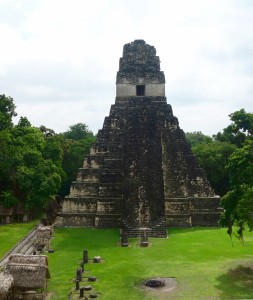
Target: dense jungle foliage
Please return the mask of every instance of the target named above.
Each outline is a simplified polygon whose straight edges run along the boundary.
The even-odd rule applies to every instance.
[[[203,135],[201,132],[186,133],[187,140],[192,145],[192,149],[198,160],[200,165],[204,168],[208,178],[216,193],[221,196],[221,205],[225,209],[220,221],[220,225],[228,227],[228,233],[231,237],[234,235],[240,239],[243,239],[243,232],[246,225],[251,231],[253,228],[253,113],[247,113],[244,108],[229,115],[231,122],[224,130],[211,137]],[[232,229],[235,224],[238,230]]]
[[[85,124],[79,123],[71,126],[67,132],[57,134],[52,130],[43,125],[38,128],[32,126],[27,118],[21,116],[17,125],[13,124],[12,119],[16,115],[14,102],[12,98],[4,95],[0,95],[0,205],[6,207],[22,206],[27,211],[33,214],[40,214],[49,202],[53,200],[55,195],[63,197],[69,193],[70,185],[75,178],[77,170],[82,164],[85,155],[88,153],[91,146],[95,141],[95,137]]]

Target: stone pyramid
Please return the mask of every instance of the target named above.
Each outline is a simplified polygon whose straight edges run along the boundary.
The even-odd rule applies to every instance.
[[[165,93],[165,75],[160,69],[160,61],[153,46],[146,44],[144,40],[136,40],[124,46],[123,55],[120,60],[116,83],[116,97],[115,104],[111,106],[110,115],[104,119],[103,128],[98,132],[96,144],[91,148],[90,153],[85,159],[82,167],[78,171],[77,179],[72,184],[70,195],[64,199],[62,211],[57,218],[57,226],[77,226],[103,228],[118,227],[127,232],[129,236],[138,236],[144,227],[148,232],[149,236],[160,237],[167,236],[166,227],[216,226],[220,215],[219,198],[214,192],[185,139],[185,135],[172,111],[171,105],[167,104]]]

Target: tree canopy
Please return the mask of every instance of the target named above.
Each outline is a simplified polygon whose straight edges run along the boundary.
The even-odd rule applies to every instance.
[[[235,151],[236,147],[235,145],[226,142],[212,141],[213,142],[202,143],[196,144],[192,149],[197,158],[200,165],[205,171],[208,179],[215,191],[217,195],[223,196],[228,192],[229,188],[229,179],[228,172],[225,167],[231,154]]]
[[[187,142],[193,147],[200,144],[205,144],[212,143],[213,141],[213,139],[209,136],[205,135],[200,131],[196,132],[186,132],[185,134]]]
[[[12,123],[12,117],[16,116],[15,107],[13,99],[4,95],[0,95],[0,184],[1,188],[0,197],[0,205],[9,207],[21,204],[27,211],[40,213],[42,210],[55,195],[59,195],[64,196],[68,194],[71,182],[74,180],[78,167],[81,167],[83,158],[88,152],[95,138],[86,124],[80,123],[70,126],[70,130],[64,133],[56,134],[53,130],[42,125],[39,128],[33,127],[27,118],[21,116],[16,126]]]
[[[253,113],[247,113],[244,108],[229,115],[232,122],[228,127],[224,129],[222,133],[217,134],[216,138],[220,140],[224,139],[237,146],[237,148],[230,156],[226,165],[226,171],[228,172],[229,180],[229,191],[222,198],[222,205],[225,211],[221,219],[221,224],[228,226],[228,232],[232,237],[233,229],[233,225],[237,225],[239,229],[237,231],[237,236],[242,239],[243,237],[243,231],[246,224],[252,231],[253,227],[253,151]]]
[[[240,109],[240,110],[230,114],[229,116],[232,123],[226,127],[223,131],[224,132],[220,132],[213,136],[215,139],[224,142],[228,142],[234,144],[239,147],[243,147],[246,140],[251,139],[252,139],[253,131],[253,114],[251,113],[247,113],[244,109]]]
[[[15,111],[16,105],[15,107],[14,102],[12,98],[11,97],[7,97],[3,94],[4,95],[0,95],[0,130],[11,128],[13,124],[12,123],[12,117],[16,116],[17,114]]]
[[[220,224],[228,227],[228,233],[231,237],[234,235],[243,240],[243,232],[246,227],[253,231],[253,114],[246,112],[243,108],[229,115],[231,122],[232,123],[211,138],[202,134],[201,132],[186,133],[187,140],[192,145],[192,149],[197,158],[199,163],[206,173],[208,178],[216,193],[221,196],[221,204],[224,209],[224,212],[221,217]],[[233,227],[237,227],[236,231]]]
[[[83,123],[78,123],[73,125],[71,125],[69,130],[63,133],[63,134],[67,139],[71,139],[76,141],[85,139],[85,138],[93,136],[92,132],[89,130],[87,125]]]
[[[242,239],[242,235],[245,224],[247,224],[251,231],[253,228],[253,141],[249,139],[242,148],[237,148],[234,152],[229,158],[228,165],[227,163],[226,168],[229,174],[230,184],[230,189],[226,195],[222,199],[222,204],[225,210],[221,220],[221,224],[229,226],[229,233],[232,234],[232,225],[238,225],[240,234],[239,235]]]

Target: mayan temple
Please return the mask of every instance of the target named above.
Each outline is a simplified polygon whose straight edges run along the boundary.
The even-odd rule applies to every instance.
[[[160,69],[160,60],[154,47],[147,44],[142,40],[137,40],[124,46],[123,55],[120,59],[116,82],[116,97],[115,104],[111,106],[110,115],[104,119],[103,128],[98,132],[97,141],[84,161],[83,165],[78,171],[77,179],[72,184],[70,195],[65,198],[62,210],[57,219],[57,226],[75,226],[103,228],[118,227],[124,230],[130,236],[137,236],[143,228],[147,228],[149,236],[158,237],[167,237],[166,227],[216,226],[220,215],[219,206],[219,198],[215,194],[185,139],[185,135],[172,111],[171,105],[167,104],[165,93],[165,75]]]

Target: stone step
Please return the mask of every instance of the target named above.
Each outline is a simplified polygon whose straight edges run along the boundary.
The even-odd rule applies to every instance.
[[[163,237],[163,238],[167,237],[167,231],[165,227],[164,228],[160,227],[162,228],[151,228],[147,230],[149,238],[150,237]],[[127,237],[140,237],[141,235],[142,229],[134,228],[126,228],[122,230],[129,236]]]

